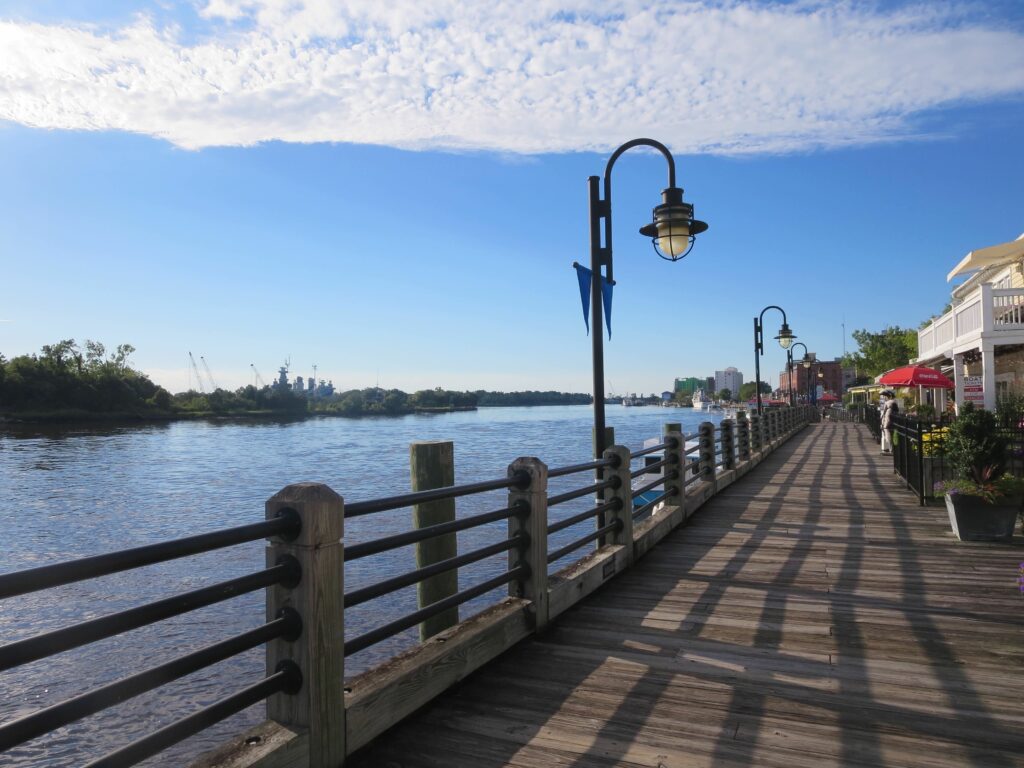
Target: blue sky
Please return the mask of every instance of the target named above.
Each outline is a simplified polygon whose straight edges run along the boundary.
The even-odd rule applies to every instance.
[[[10,357],[67,337],[136,345],[135,364],[174,391],[187,385],[187,351],[204,356],[223,386],[248,384],[254,362],[267,380],[289,355],[294,374],[318,373],[342,386],[589,390],[590,355],[572,262],[587,260],[586,176],[603,174],[607,155],[621,142],[642,134],[666,142],[676,154],[680,184],[709,228],[686,259],[674,264],[659,260],[635,229],[648,222],[666,178],[661,156],[630,152],[614,168],[616,291],[605,375],[614,391],[661,391],[677,376],[708,375],[731,364],[753,377],[751,318],[769,303],[785,307],[793,330],[821,358],[842,354],[843,329],[915,326],[944,307],[950,290],[943,277],[965,253],[1024,233],[1024,15],[1018,3],[895,4],[595,2],[390,4],[219,0],[189,4],[0,1],[0,113],[0,352]],[[769,345],[761,368],[775,377],[785,357]],[[765,317],[773,336],[781,318]]]

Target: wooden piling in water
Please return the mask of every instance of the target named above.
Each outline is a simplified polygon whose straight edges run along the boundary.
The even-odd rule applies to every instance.
[[[410,446],[410,473],[413,492],[437,489],[454,485],[454,447],[451,441],[413,442]],[[458,592],[458,569],[453,569],[424,579],[417,586],[418,606],[423,608]],[[415,546],[416,567],[420,568],[457,556],[457,538],[454,532],[418,542]],[[414,505],[412,509],[413,525],[416,529],[455,521],[455,499],[443,500]],[[453,607],[419,623],[419,638],[423,641],[457,624],[459,620],[459,607]]]

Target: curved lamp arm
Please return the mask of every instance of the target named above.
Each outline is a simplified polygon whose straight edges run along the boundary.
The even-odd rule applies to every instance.
[[[608,283],[614,283],[612,260],[610,256],[612,248],[611,181],[612,168],[619,157],[627,151],[638,146],[645,146],[653,148],[660,152],[666,159],[668,166],[668,187],[675,187],[675,181],[676,175],[674,158],[666,146],[660,142],[647,138],[639,138],[624,143],[613,152],[606,165],[604,176],[603,189],[604,241],[606,250],[609,255],[606,263]]]
[[[783,322],[783,328],[788,331],[788,322],[785,310],[776,305],[769,305],[762,310],[755,323],[757,352],[761,355],[764,355],[763,344],[763,318],[765,313],[770,309],[778,310],[782,314]]]

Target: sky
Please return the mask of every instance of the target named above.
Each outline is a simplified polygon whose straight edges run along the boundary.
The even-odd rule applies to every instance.
[[[591,390],[591,355],[572,261],[588,261],[587,176],[602,175],[610,152],[633,137],[653,137],[673,150],[679,185],[709,228],[679,263],[663,261],[640,234],[667,183],[663,157],[640,149],[625,153],[612,172],[615,285],[611,340],[605,344],[605,388],[616,393],[663,391],[676,377],[705,376],[733,365],[753,379],[753,317],[769,304],[783,307],[792,330],[821,359],[855,350],[851,331],[916,326],[944,308],[950,293],[944,275],[970,250],[1015,239],[1024,227],[1024,2],[778,2],[626,0],[538,0],[534,2],[203,0],[192,2],[0,0],[0,352],[8,358],[65,338],[135,345],[133,364],[174,392],[190,385],[188,352],[207,361],[218,385],[233,388],[253,382],[252,364],[267,381],[287,359],[293,374],[331,379],[336,387]],[[762,372],[775,383],[785,355],[771,340],[783,317],[769,309]]]

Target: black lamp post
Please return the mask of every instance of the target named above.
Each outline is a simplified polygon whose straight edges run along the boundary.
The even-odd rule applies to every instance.
[[[787,365],[788,385],[790,397],[790,403],[791,407],[795,405],[796,398],[795,391],[799,387],[794,387],[794,375],[793,371],[794,351],[797,346],[804,348],[804,357],[808,358],[808,351],[805,344],[801,342],[797,342],[787,349]]]
[[[810,404],[811,398],[811,373],[810,369],[815,359],[813,355],[807,352],[802,360],[802,364],[806,371],[807,403]]]
[[[594,444],[596,457],[600,458],[604,452],[605,422],[603,342],[602,331],[602,266],[607,283],[613,285],[611,197],[611,171],[617,159],[630,148],[645,146],[658,150],[665,158],[668,165],[668,187],[662,191],[662,203],[653,209],[653,221],[638,230],[643,235],[651,238],[655,252],[665,260],[676,261],[686,256],[692,248],[695,236],[708,228],[707,224],[693,218],[693,205],[683,202],[683,190],[676,187],[674,159],[665,145],[652,139],[640,138],[625,143],[613,152],[605,167],[603,199],[599,187],[600,177],[594,176],[588,177],[591,286],[593,375],[594,411]],[[602,219],[604,234],[602,246]]]
[[[755,380],[758,415],[763,412],[761,389],[759,358],[763,353],[763,315],[770,309],[776,309],[782,314],[783,322],[778,335],[774,337],[783,349],[788,350],[796,337],[792,332],[788,325],[785,311],[781,307],[774,305],[769,305],[762,310],[759,316],[754,318],[755,364]]]

